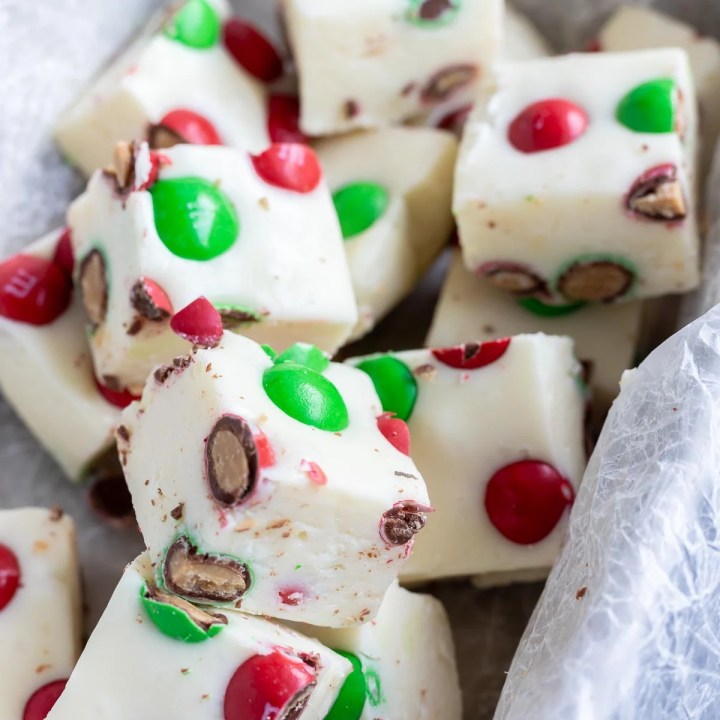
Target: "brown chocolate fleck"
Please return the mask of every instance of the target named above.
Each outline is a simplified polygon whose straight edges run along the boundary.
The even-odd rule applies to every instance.
[[[242,325],[260,322],[260,317],[256,314],[250,311],[239,308],[218,308],[223,328],[227,330],[232,330]]]
[[[397,476],[406,478],[411,479],[418,479],[416,478],[418,477],[413,474],[400,471],[394,471],[394,475]]]
[[[579,600],[585,597],[587,593],[588,588],[585,586],[583,586],[576,591],[576,599]]]
[[[151,149],[155,150],[166,149],[170,148],[178,144],[182,144],[188,141],[166,125],[160,123],[151,125],[148,131],[148,143]]]
[[[192,364],[193,360],[191,356],[181,356],[173,358],[173,366],[175,371],[179,373],[188,368]]]
[[[145,597],[163,603],[170,605],[186,613],[191,620],[203,631],[207,632],[211,626],[219,624],[228,625],[228,618],[221,613],[213,613],[203,610],[180,598],[163,592],[153,585],[148,584],[145,593]]]
[[[173,367],[166,365],[157,368],[154,373],[153,378],[154,376],[155,381],[162,385],[168,378],[173,372]]]
[[[49,516],[49,520],[53,522],[57,522],[64,517],[64,511],[59,506],[55,506],[50,509]]]
[[[631,270],[610,260],[596,260],[592,261],[582,261],[572,264],[562,275],[558,281],[558,290],[567,299],[573,301],[601,301],[608,302],[623,296],[630,290],[634,280],[634,275]]]
[[[431,76],[421,91],[421,99],[424,103],[433,104],[445,101],[459,90],[473,82],[479,74],[479,68],[472,64],[454,64],[441,69]]]
[[[132,336],[139,334],[143,327],[144,323],[141,318],[135,317],[126,331],[127,335]]]
[[[380,524],[380,535],[385,542],[392,546],[399,546],[407,543],[426,525],[426,517],[418,504],[411,501],[402,501],[389,510],[383,513]]]
[[[170,313],[167,308],[161,307],[157,305],[145,282],[140,278],[133,286],[130,293],[130,303],[133,309],[143,318],[152,322],[162,322],[166,320],[170,317]]]
[[[247,422],[238,416],[224,415],[216,422],[207,439],[205,455],[206,474],[211,494],[218,503],[225,506],[234,506],[239,504],[251,493],[257,481],[258,469],[257,451],[252,432]]]
[[[129,442],[130,438],[130,433],[127,427],[121,424],[117,427],[116,432],[118,438],[124,442]]]
[[[173,519],[177,521],[181,519],[183,515],[184,507],[184,503],[181,502],[172,510],[170,514]]]
[[[344,104],[344,113],[346,118],[351,119],[355,117],[360,114],[360,105],[358,101],[353,99],[347,99]]]
[[[163,564],[163,576],[165,584],[171,592],[181,596],[213,602],[231,603],[237,601],[249,588],[251,580],[248,568],[241,562],[231,557],[209,554],[201,554],[186,536],[180,536],[167,550]]]
[[[430,377],[434,376],[436,372],[436,368],[431,364],[427,363],[418,366],[413,370],[413,374],[419,377]]]
[[[83,304],[87,315],[93,328],[97,327],[102,324],[107,314],[108,296],[108,291],[105,260],[101,252],[97,249],[92,249],[81,262],[79,274],[79,283],[81,291]]]
[[[667,164],[652,169],[640,176],[632,186],[626,200],[627,209],[650,220],[663,221],[681,220],[687,216],[687,209],[681,186],[677,178],[677,168],[673,165]]]

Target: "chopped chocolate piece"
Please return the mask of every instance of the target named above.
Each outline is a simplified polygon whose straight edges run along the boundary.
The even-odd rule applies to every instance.
[[[130,299],[131,306],[136,310],[141,317],[152,322],[161,322],[167,320],[171,314],[166,302],[167,298],[165,297],[161,300],[158,296],[158,286],[150,281],[143,279],[139,279],[133,286],[131,290]]]
[[[666,164],[651,169],[642,175],[636,180],[627,196],[627,206],[629,210],[651,220],[665,221],[683,219],[688,212],[680,183],[677,178],[677,171],[674,165]]]
[[[222,505],[233,506],[242,502],[253,489],[257,480],[258,468],[257,449],[250,428],[245,420],[237,416],[225,415],[216,422],[207,440],[205,457],[207,478],[211,493],[215,500]]]
[[[125,480],[117,449],[113,446],[97,459],[87,471],[86,476],[90,486],[88,492],[88,501],[91,508],[96,514],[110,525],[120,528],[132,527],[135,523],[135,518],[132,499]]]
[[[182,144],[186,142],[184,138],[176,132],[167,126],[162,124],[155,124],[150,127],[148,134],[148,141],[150,148],[154,150],[165,149],[172,147],[178,144]]]
[[[244,324],[260,322],[260,318],[256,313],[240,308],[218,308],[221,318],[223,328],[227,330],[232,330]]]
[[[384,513],[381,520],[380,529],[380,535],[388,544],[394,546],[403,545],[410,541],[426,524],[426,516],[422,513],[419,505],[411,501],[403,501]]]
[[[154,373],[154,377],[155,381],[162,385],[168,378],[173,373],[174,369],[172,366],[165,365],[157,368]]]
[[[360,112],[360,105],[356,100],[350,99],[345,101],[344,108],[344,112],[346,117],[350,119],[356,117]]]
[[[428,81],[421,91],[421,100],[427,104],[444,102],[457,91],[475,80],[479,72],[479,68],[471,64],[455,64],[443,68],[435,73]]]
[[[84,307],[91,324],[95,328],[102,324],[106,316],[108,300],[108,291],[106,273],[105,259],[99,250],[93,249],[83,260],[80,267],[79,283]]]
[[[129,442],[130,436],[129,431],[126,426],[121,424],[117,427],[116,434],[121,440],[125,442]]]
[[[179,503],[170,513],[171,517],[176,520],[180,520],[183,515],[184,509],[184,503]]]
[[[228,618],[221,613],[210,613],[195,606],[183,599],[163,592],[153,585],[148,584],[146,588],[146,597],[158,602],[165,603],[185,612],[192,621],[201,629],[206,633],[212,625],[222,624],[228,625]]]
[[[634,281],[634,275],[631,270],[615,262],[608,260],[596,260],[594,261],[580,261],[570,266],[561,276],[558,281],[558,290],[566,299],[576,301],[601,301],[608,302],[621,297],[629,291]]]

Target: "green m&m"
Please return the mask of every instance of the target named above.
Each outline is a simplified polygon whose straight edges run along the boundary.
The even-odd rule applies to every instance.
[[[411,370],[407,365],[391,355],[386,355],[368,359],[357,364],[357,368],[368,374],[372,380],[382,405],[384,412],[393,412],[400,419],[406,421],[410,418],[417,398],[418,389],[416,380]]]
[[[344,430],[349,424],[348,410],[340,393],[332,382],[314,370],[292,362],[282,362],[266,370],[263,375],[263,388],[270,399],[278,408],[297,421],[326,431],[337,432]]]
[[[547,304],[535,298],[517,298],[517,304],[530,313],[540,317],[554,318],[567,316],[576,312],[587,304],[581,301],[567,304],[561,304],[555,305],[551,304]]]
[[[321,373],[329,366],[330,362],[326,355],[315,346],[305,343],[296,343],[278,355],[274,359],[275,364],[290,363],[300,365],[316,372]]]
[[[152,199],[156,229],[160,238],[170,252],[184,259],[202,261],[214,259],[229,249],[237,240],[240,230],[240,224],[233,203],[216,185],[202,178],[188,177],[158,181],[149,189]]]
[[[386,212],[389,202],[389,193],[383,186],[372,182],[355,182],[342,187],[333,194],[333,200],[340,225],[343,238],[347,240],[367,230]]]
[[[638,85],[628,92],[620,101],[616,110],[616,118],[622,125],[635,132],[650,133],[668,133],[673,131],[675,127],[675,83],[672,79],[664,78],[659,78]]]
[[[416,25],[423,26],[435,27],[447,24],[454,21],[460,9],[462,0],[410,0],[410,6],[406,14],[406,19]]]
[[[345,681],[332,707],[324,720],[359,720],[362,715],[366,700],[366,683],[360,659],[352,653],[340,650],[333,651],[346,659],[352,664],[352,671]]]
[[[189,47],[196,49],[206,49],[214,46],[219,41],[221,26],[221,22],[215,10],[207,0],[189,0],[170,20],[164,30],[166,36]]]

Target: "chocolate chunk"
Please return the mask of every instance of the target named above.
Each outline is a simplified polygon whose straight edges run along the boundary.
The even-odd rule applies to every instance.
[[[562,275],[558,281],[558,290],[567,299],[573,301],[585,301],[608,302],[621,297],[629,291],[634,281],[634,275],[631,270],[615,262],[608,260],[596,260],[594,261],[582,261],[572,264]]]
[[[423,88],[420,95],[421,99],[424,103],[433,104],[442,102],[448,99],[456,92],[474,81],[479,74],[479,70],[477,66],[470,64],[454,64],[441,69],[430,78]]]
[[[677,178],[677,170],[674,165],[666,164],[651,169],[639,177],[632,186],[628,194],[626,203],[629,210],[650,220],[663,221],[679,220],[685,218],[687,213],[686,205],[681,186]]]
[[[234,506],[242,502],[255,487],[258,473],[258,460],[256,447],[251,429],[245,420],[237,416],[225,415],[216,422],[207,439],[205,457],[207,478],[211,494],[218,503],[227,506]]]
[[[139,143],[118,142],[115,147],[113,157],[113,166],[105,169],[104,174],[114,182],[116,192],[120,194],[126,194],[132,187],[135,181],[135,160],[139,147]]]
[[[168,589],[175,594],[190,598],[212,602],[232,603],[240,599],[250,586],[251,580],[248,568],[241,562],[229,557],[210,554],[200,554],[186,536],[181,536],[168,548],[163,565],[163,578]]]
[[[169,376],[173,374],[174,368],[171,366],[165,365],[157,368],[155,371],[153,376],[156,382],[161,385],[167,380]]]
[[[133,309],[143,318],[152,322],[161,322],[167,320],[170,316],[168,309],[157,304],[145,281],[139,279],[133,286],[130,293],[130,303]]]
[[[126,426],[122,425],[119,425],[116,430],[117,437],[124,442],[129,442],[130,438],[130,433]]]
[[[393,546],[403,545],[410,541],[426,524],[426,517],[418,504],[411,501],[404,501],[397,504],[391,509],[383,513],[380,525],[380,534],[384,541]]]
[[[149,145],[152,150],[168,149],[178,144],[182,144],[188,142],[182,136],[167,126],[162,124],[156,124],[150,126],[148,133],[148,141]]]
[[[93,249],[83,259],[80,267],[79,280],[83,304],[87,315],[93,328],[96,328],[103,323],[107,313],[108,293],[105,259],[99,250]]]
[[[191,620],[203,631],[207,632],[211,626],[219,624],[228,625],[228,618],[224,615],[220,613],[213,613],[203,610],[180,598],[163,592],[153,585],[148,585],[146,588],[145,596],[155,601],[170,605],[186,613]]]
[[[184,510],[184,503],[179,503],[171,512],[170,514],[173,519],[178,520],[182,518]]]
[[[124,477],[117,449],[113,446],[94,461],[87,471],[85,476],[90,486],[88,492],[88,501],[91,508],[98,516],[110,525],[120,528],[135,526],[135,517],[131,496]]]
[[[346,118],[351,119],[355,117],[360,114],[360,105],[357,100],[350,99],[344,102],[344,110]]]
[[[250,311],[239,308],[218,308],[221,318],[223,329],[228,330],[232,330],[249,323],[255,323],[260,322],[260,317],[256,314]]]

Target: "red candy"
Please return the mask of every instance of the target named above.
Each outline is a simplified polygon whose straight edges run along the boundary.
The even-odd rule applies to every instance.
[[[54,322],[67,308],[71,299],[72,287],[64,269],[53,261],[30,255],[18,254],[0,264],[0,315],[10,319],[34,325],[44,325]]]
[[[584,110],[578,106],[564,99],[545,99],[529,105],[512,121],[508,129],[508,138],[513,147],[524,153],[532,153],[544,151],[567,145],[580,137],[586,130],[589,120]]]
[[[180,137],[187,143],[201,145],[222,145],[223,142],[213,124],[205,117],[195,112],[185,109],[176,109],[168,113],[161,119],[159,124],[166,127]]]
[[[437,128],[446,130],[460,134],[472,109],[472,105],[468,104],[450,112],[441,118],[437,124]]]
[[[269,97],[268,110],[268,132],[272,143],[293,143],[304,144],[308,143],[308,137],[299,129],[299,119],[300,109],[299,100],[296,96],[284,94],[274,94]]]
[[[318,486],[325,486],[327,483],[327,477],[325,473],[317,463],[313,461],[302,460],[301,463],[300,468],[312,483]]]
[[[67,680],[58,680],[47,684],[36,691],[29,699],[25,707],[22,720],[44,720],[49,713],[64,690]]]
[[[173,310],[172,304],[167,294],[159,284],[148,278],[141,278],[142,288],[144,292],[148,297],[153,306],[153,312],[158,313],[166,313],[172,316]]]
[[[74,268],[74,258],[71,240],[71,233],[69,228],[66,228],[60,237],[58,241],[53,259],[53,263],[62,269],[67,275],[72,284],[72,276]]]
[[[432,350],[433,356],[442,363],[453,368],[471,370],[477,369],[488,365],[496,361],[506,353],[512,339],[508,337],[481,343],[468,343],[457,346]]]
[[[305,593],[303,589],[299,587],[284,587],[279,590],[279,596],[282,604],[293,606],[298,606],[303,602]]]
[[[283,73],[283,62],[281,56],[269,40],[251,24],[238,19],[231,19],[225,23],[223,33],[225,46],[227,50],[240,65],[249,73],[263,82],[270,83],[279,78]]]
[[[171,329],[179,336],[195,345],[206,347],[214,347],[219,344],[223,334],[222,318],[219,312],[206,298],[201,296],[174,315],[170,322]]]
[[[139,397],[132,394],[126,390],[114,390],[103,384],[96,378],[95,381],[97,388],[107,402],[119,408],[123,409],[134,401],[139,399]]]
[[[488,483],[485,496],[485,508],[494,527],[511,542],[526,545],[539,542],[552,532],[566,509],[574,500],[573,486],[550,464],[533,460],[524,460],[507,465],[496,472]]]
[[[275,463],[275,456],[274,451],[267,438],[263,432],[259,430],[253,434],[253,439],[255,443],[257,454],[259,467],[264,468],[273,466]]]
[[[0,543],[0,611],[2,611],[11,601],[15,595],[20,583],[20,567],[16,555],[5,545]]]
[[[269,148],[259,155],[251,157],[255,170],[262,179],[269,184],[299,193],[310,193],[318,186],[322,176],[320,164],[313,150],[306,145],[289,143],[274,143]]]
[[[394,417],[394,413],[388,412],[380,415],[377,419],[377,425],[379,430],[386,439],[399,451],[406,455],[410,455],[410,434],[408,426],[402,419]]]
[[[304,706],[303,698],[308,697],[315,682],[315,675],[311,668],[299,658],[276,649],[266,655],[255,655],[238,667],[227,686],[224,701],[224,720],[285,720],[291,708],[299,711],[291,717],[300,717]]]

